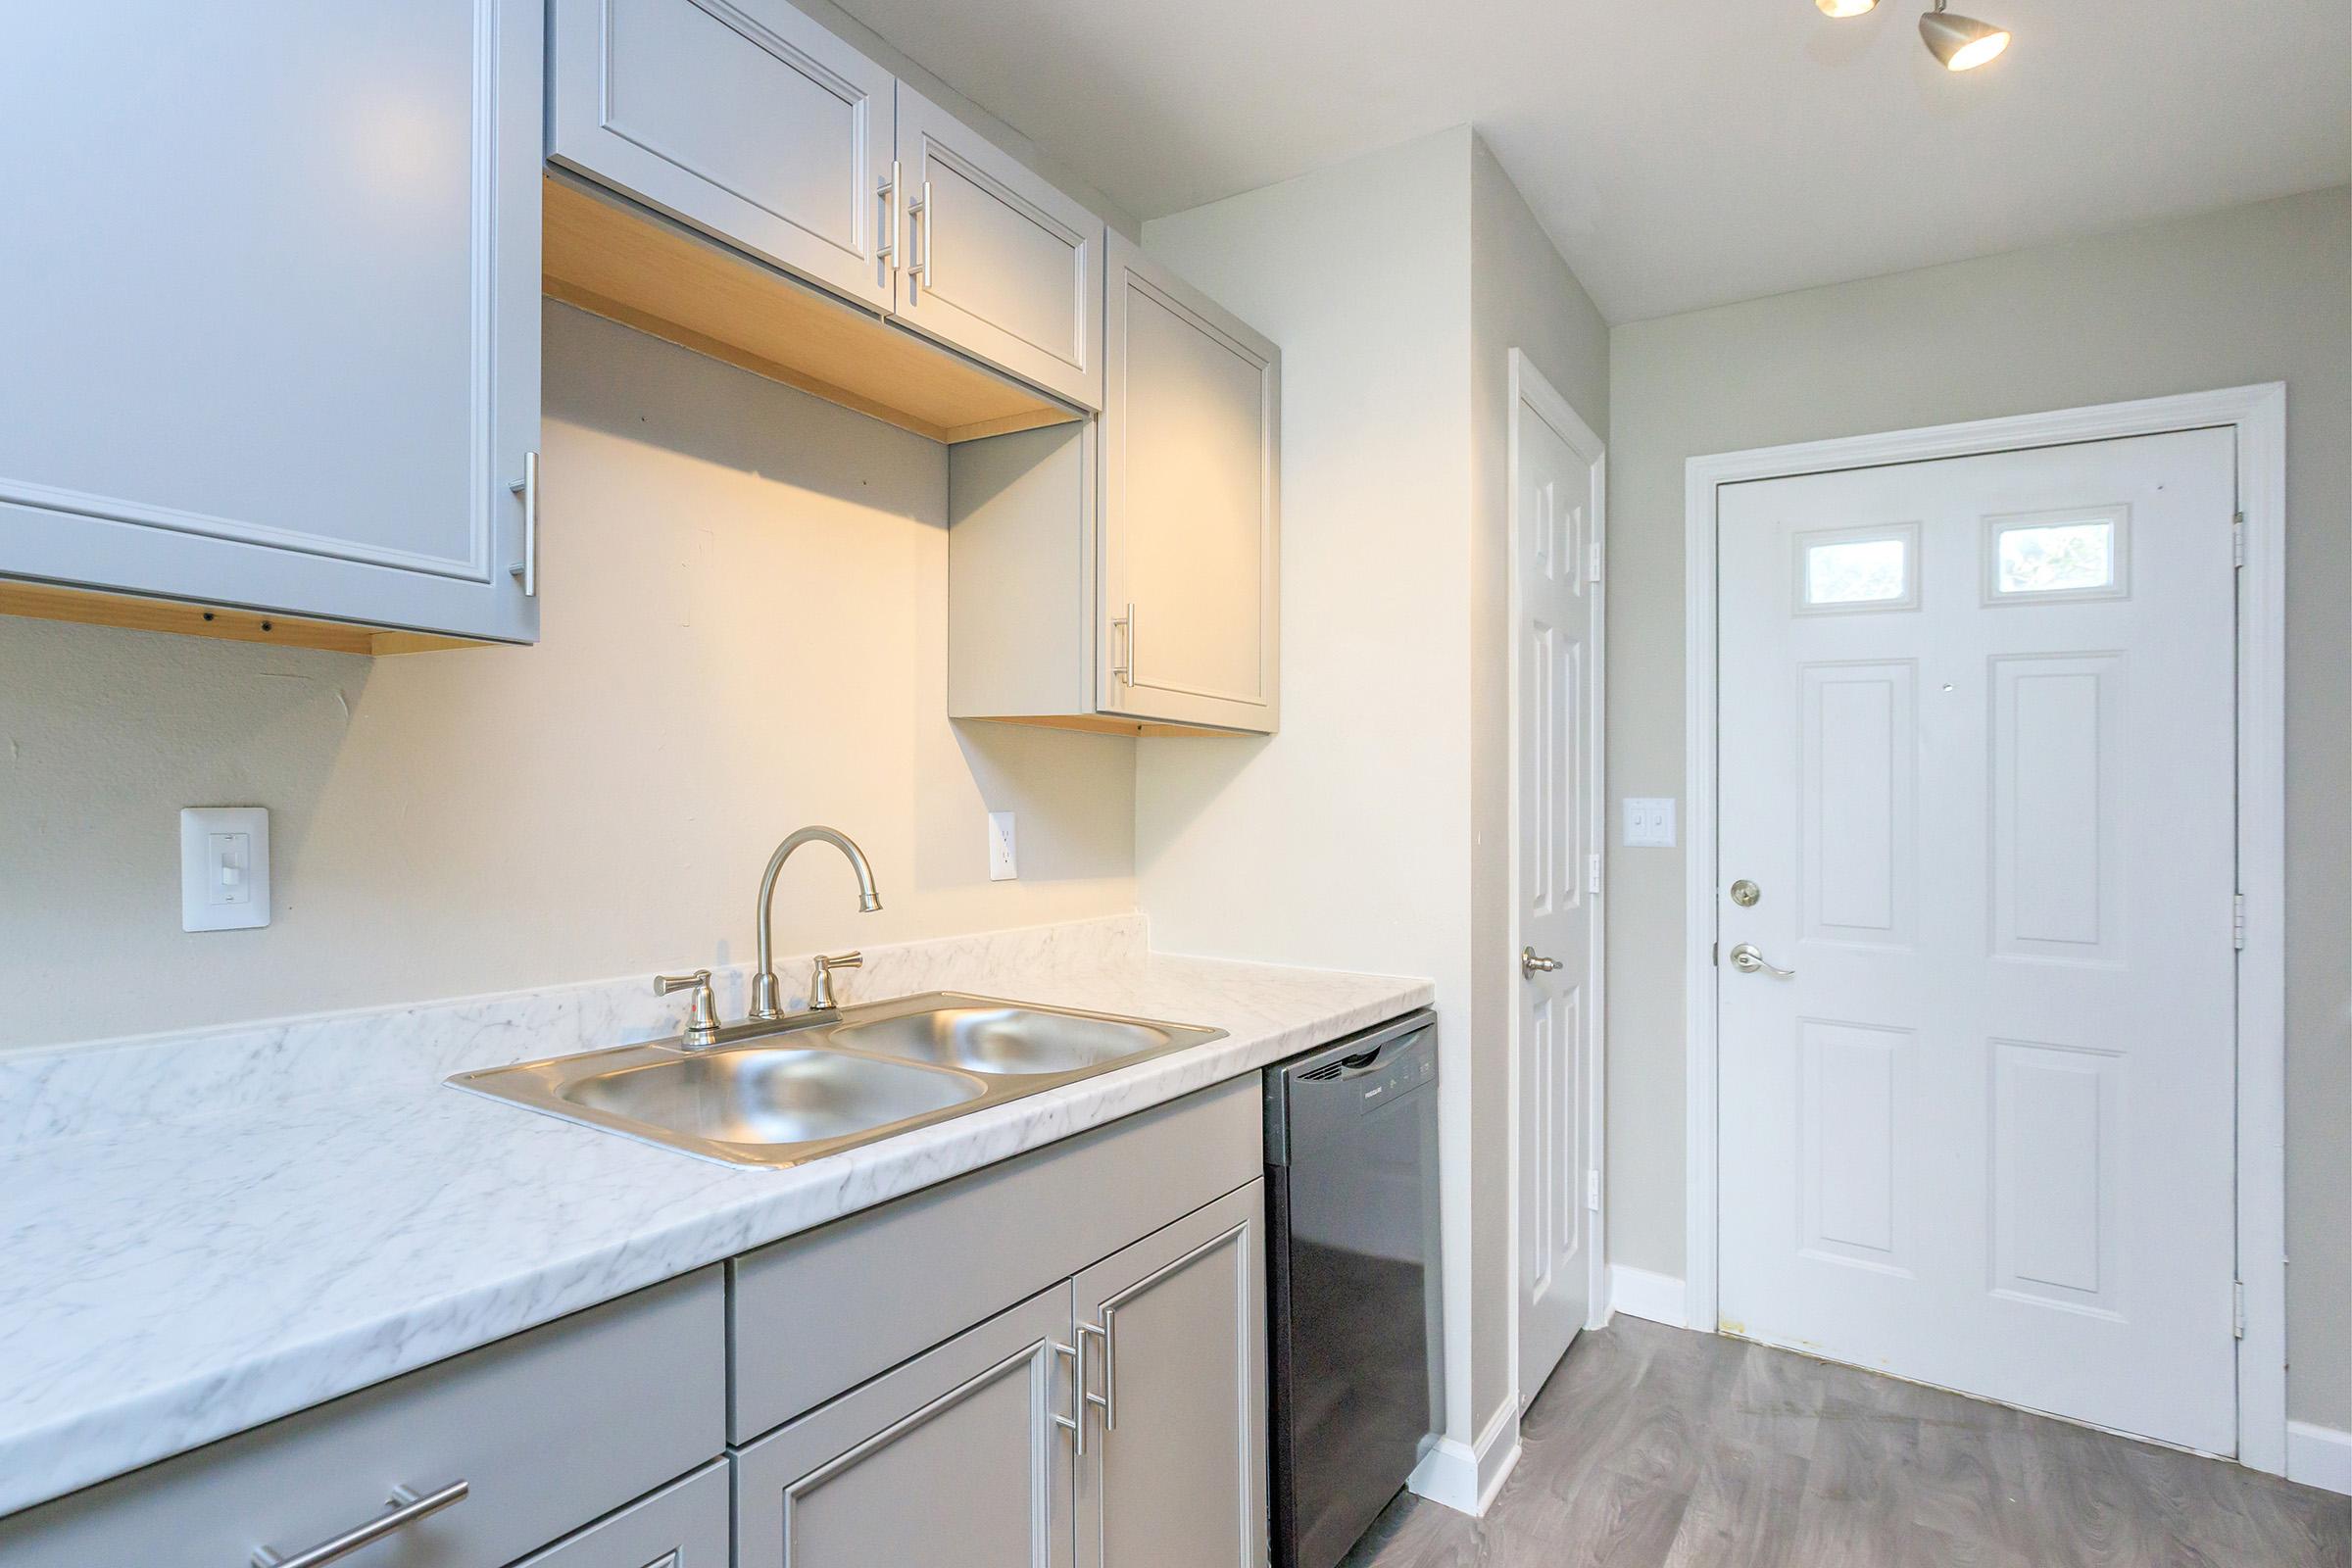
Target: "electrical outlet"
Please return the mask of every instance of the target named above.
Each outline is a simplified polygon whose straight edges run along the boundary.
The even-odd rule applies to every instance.
[[[992,882],[1018,878],[1014,812],[1008,811],[991,811],[988,820],[989,873]]]
[[[1629,798],[1624,799],[1623,844],[1628,847],[1670,848],[1676,844],[1676,802],[1674,798]]]
[[[257,808],[183,808],[180,818],[182,929],[191,932],[267,927],[271,921],[269,821],[268,809]]]

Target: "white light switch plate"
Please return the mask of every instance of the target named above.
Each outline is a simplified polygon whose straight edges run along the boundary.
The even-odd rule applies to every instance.
[[[267,927],[271,922],[269,812],[261,808],[184,808],[180,813],[182,929],[189,932]]]
[[[1009,811],[991,811],[989,815],[988,839],[990,880],[995,881],[1017,879],[1017,851],[1014,813]]]
[[[1630,848],[1643,847],[1670,848],[1676,844],[1676,800],[1672,798],[1628,798],[1624,799],[1623,845]]]

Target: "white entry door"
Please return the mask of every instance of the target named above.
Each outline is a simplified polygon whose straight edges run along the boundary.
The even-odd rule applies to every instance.
[[[1532,367],[1515,358],[1511,435],[1514,746],[1515,928],[1509,952],[1492,956],[1510,965],[1518,995],[1516,1041],[1519,1233],[1519,1389],[1523,1402],[1532,1400],[1589,1317],[1592,1297],[1597,1154],[1592,1134],[1597,1101],[1599,922],[1593,904],[1599,888],[1600,545],[1605,478],[1600,442]]]
[[[2234,444],[2217,428],[1729,485],[1720,494],[1720,1318],[1725,1331],[2210,1452],[2234,1452]]]

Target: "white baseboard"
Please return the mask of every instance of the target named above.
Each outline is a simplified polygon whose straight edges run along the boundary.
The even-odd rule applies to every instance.
[[[1610,1310],[1678,1328],[1689,1327],[1686,1285],[1682,1279],[1614,1263],[1608,1269]]]
[[[2286,1426],[2288,1480],[2341,1494],[2352,1494],[2352,1433],[2292,1420]]]
[[[1415,1494],[1471,1516],[1483,1516],[1520,1457],[1519,1400],[1514,1393],[1504,1400],[1480,1434],[1474,1447],[1445,1436],[1425,1455],[1406,1484]]]

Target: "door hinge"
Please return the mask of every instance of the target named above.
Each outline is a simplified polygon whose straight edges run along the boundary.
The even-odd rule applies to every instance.
[[[1598,895],[1602,890],[1602,882],[1601,856],[1597,853],[1589,855],[1588,879],[1588,894]]]
[[[2241,951],[2246,947],[2246,919],[2245,901],[2242,894],[2232,896],[2232,927],[2233,949]]]
[[[2245,1337],[2246,1321],[2244,1287],[2242,1281],[2233,1281],[2233,1339],[2241,1340]]]
[[[2245,536],[2244,531],[2245,515],[2242,511],[2233,514],[2231,526],[2233,566],[2240,567],[2245,564]]]
[[[1587,1209],[1597,1212],[1601,1206],[1601,1174],[1596,1168],[1588,1172],[1586,1202]]]
[[[1720,966],[1720,943],[1715,943],[1710,946],[1710,965],[1715,966]]]
[[[1590,544],[1588,558],[1588,582],[1597,584],[1602,580],[1602,545],[1596,541]]]

